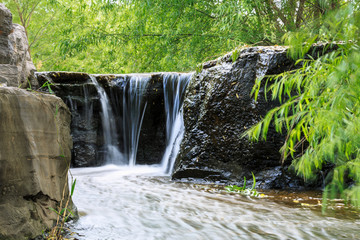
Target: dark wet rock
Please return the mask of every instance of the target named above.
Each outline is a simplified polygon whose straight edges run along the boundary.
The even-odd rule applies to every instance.
[[[144,101],[147,102],[147,105],[141,130],[139,140],[139,145],[137,155],[137,164],[157,164],[161,162],[166,146],[166,119],[164,103],[163,80],[162,74],[152,74],[147,90],[144,96]]]
[[[38,79],[40,85],[49,84],[51,90],[65,102],[71,111],[71,134],[73,139],[72,160],[72,166],[76,167],[97,166],[103,164],[103,160],[101,156],[103,142],[102,135],[101,119],[100,115],[101,111],[101,107],[98,94],[95,86],[91,83],[89,75],[84,73],[66,72],[47,72],[43,73],[36,73],[37,81]],[[40,90],[49,91],[49,88],[46,86]]]
[[[281,47],[254,47],[241,50],[236,61],[232,62],[231,53],[221,58],[203,65],[203,70],[194,76],[188,87],[184,104],[184,111],[185,133],[177,159],[173,175],[173,179],[192,178],[207,178],[237,182],[245,178],[252,179],[251,171],[253,172],[263,187],[288,187],[291,181],[286,178],[287,174],[281,167],[279,150],[285,138],[271,129],[268,133],[267,142],[250,143],[247,139],[241,138],[242,134],[261,119],[269,110],[276,106],[277,102],[267,102],[261,92],[257,102],[250,95],[252,89],[257,77],[265,75],[282,73],[294,68],[294,62],[287,57],[287,48]]]

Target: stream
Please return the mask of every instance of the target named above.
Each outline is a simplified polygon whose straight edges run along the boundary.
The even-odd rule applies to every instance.
[[[80,219],[70,227],[74,238],[82,240],[120,240],[124,239],[139,240],[170,240],[235,239],[360,239],[360,219],[358,213],[346,208],[340,203],[327,211],[325,215],[321,213],[321,208],[318,204],[322,193],[289,194],[272,191],[264,192],[265,198],[254,198],[228,193],[220,188],[209,185],[190,184],[171,181],[170,177],[162,173],[163,169],[159,166],[134,166],[136,167],[107,165],[102,167],[92,168],[77,168],[71,170],[73,177],[77,179],[73,200],[79,211]]]

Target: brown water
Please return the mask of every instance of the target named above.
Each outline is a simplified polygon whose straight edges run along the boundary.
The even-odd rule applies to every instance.
[[[197,185],[172,182],[169,177],[160,174],[162,168],[150,167],[126,167],[104,166],[106,167],[72,169],[72,173],[77,180],[73,203],[77,205],[81,218],[71,229],[77,233],[76,238],[90,240],[107,239],[156,240],[167,239],[171,240],[234,239],[360,239],[360,222],[359,213],[345,207],[341,202],[337,203],[323,215],[319,203],[322,195],[317,192],[298,193],[267,191],[264,198],[251,198],[235,194],[227,193],[216,186]]]

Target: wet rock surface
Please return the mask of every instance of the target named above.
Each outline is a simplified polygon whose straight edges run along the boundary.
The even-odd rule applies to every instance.
[[[273,102],[267,102],[261,92],[257,102],[250,95],[256,78],[266,75],[282,73],[294,68],[294,62],[288,58],[286,54],[287,48],[281,47],[253,47],[241,50],[235,62],[232,61],[233,57],[229,54],[217,60],[205,63],[201,72],[195,75],[188,86],[183,107],[184,113],[185,134],[176,163],[173,175],[173,179],[195,179],[199,178],[211,181],[235,182],[242,181],[244,177],[252,179],[251,171],[255,174],[258,185],[267,188],[276,188],[297,187],[299,180],[295,178],[287,171],[287,165],[281,167],[279,150],[283,143],[284,137],[278,134],[273,130],[269,130],[266,142],[250,143],[247,139],[241,138],[242,134],[261,119],[267,112],[279,103]]]
[[[29,239],[41,234],[44,229],[51,228],[58,215],[48,208],[57,208],[62,198],[63,190],[67,183],[67,171],[70,161],[72,143],[70,133],[70,113],[67,107],[60,98],[50,95],[31,92],[11,87],[0,87],[0,207],[0,239]],[[72,202],[68,209],[73,208]]]
[[[72,166],[77,167],[97,166],[105,164],[104,153],[105,150],[101,119],[102,111],[99,96],[94,84],[90,80],[90,76],[85,73],[63,72],[46,72],[42,73],[36,73],[37,79],[41,85],[47,82],[53,85],[50,87],[57,96],[61,97],[71,110],[72,114],[71,129],[74,145],[72,153]],[[166,119],[164,105],[164,97],[161,73],[138,75],[150,78],[143,99],[143,106],[146,102],[146,108],[139,138],[139,143],[136,162],[138,164],[156,164],[160,163],[166,146],[166,128],[165,123]],[[118,139],[116,144],[123,153],[124,149],[124,141],[122,137],[124,130],[123,121],[124,117],[123,106],[123,95],[129,93],[124,93],[124,87],[128,82],[131,75],[93,75],[101,86],[107,93],[114,117]]]

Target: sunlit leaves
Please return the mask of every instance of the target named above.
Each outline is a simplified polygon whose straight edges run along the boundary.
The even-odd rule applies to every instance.
[[[330,5],[316,6],[317,0],[306,1],[302,0],[290,1],[285,0],[274,6],[274,1],[248,0],[244,1],[232,0],[225,1],[213,0],[202,1],[188,0],[153,0],[149,1],[137,0],[98,0],[84,1],[54,0],[50,1],[40,0],[16,0],[22,3],[31,2],[41,2],[34,13],[28,30],[30,40],[34,39],[40,28],[42,36],[37,38],[37,43],[31,46],[33,59],[40,70],[54,70],[85,71],[91,73],[113,73],[136,72],[165,71],[189,71],[194,70],[196,65],[204,61],[213,59],[241,45],[263,45],[280,44],[281,36],[288,31],[305,24],[307,20],[315,18],[317,9],[331,9]],[[15,13],[17,8],[12,4],[15,0],[5,0],[6,4]],[[301,11],[295,7],[302,5]]]

